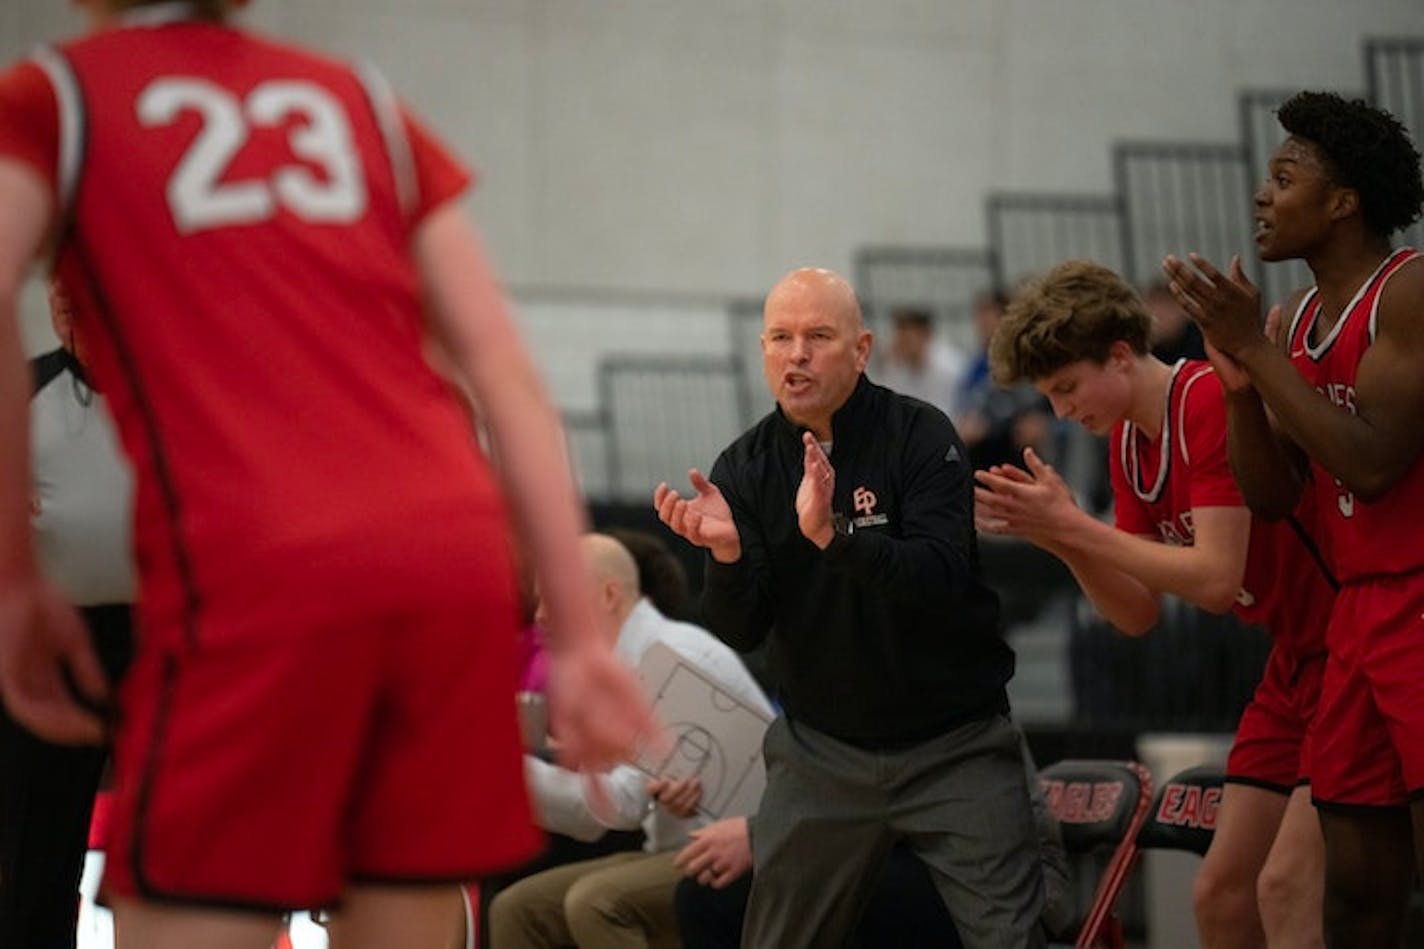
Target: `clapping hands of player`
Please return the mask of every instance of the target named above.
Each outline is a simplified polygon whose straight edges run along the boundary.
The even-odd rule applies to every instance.
[[[106,725],[93,708],[109,701],[109,684],[78,613],[45,581],[12,584],[0,592],[0,696],[11,716],[38,736],[62,744],[98,744],[104,740]],[[77,697],[84,696],[89,707]]]
[[[740,559],[741,553],[740,537],[730,508],[719,489],[709,481],[695,468],[689,471],[689,480],[696,494],[691,499],[684,499],[664,482],[659,484],[654,493],[654,505],[660,520],[677,534],[695,545],[709,549],[714,559],[724,563],[731,563]]]
[[[1193,252],[1186,261],[1171,255],[1164,259],[1162,268],[1169,280],[1169,287],[1178,302],[1201,329],[1205,340],[1220,353],[1239,361],[1243,352],[1252,346],[1270,342],[1262,332],[1260,291],[1245,275],[1238,256],[1232,258],[1228,276],[1223,274],[1203,257]]]
[[[703,885],[719,889],[726,886],[752,868],[752,857],[747,818],[737,817],[717,821],[703,828],[690,832],[691,841],[674,857],[674,864],[685,876],[695,879]]]
[[[1253,385],[1244,368],[1236,359],[1223,353],[1209,342],[1205,342],[1206,354],[1223,386],[1228,393],[1241,393],[1253,389]],[[1264,334],[1273,344],[1277,341],[1281,320],[1281,307],[1277,303],[1270,310],[1267,316]]]
[[[826,454],[812,433],[807,432],[803,434],[804,451],[803,474],[795,499],[795,504],[800,532],[823,550],[835,536],[832,517],[832,502],[835,486],[835,472]]]
[[[977,529],[986,533],[1021,537],[1040,544],[1048,544],[1062,538],[1083,515],[1067,485],[1053,467],[1044,462],[1031,447],[1023,451],[1027,470],[1011,465],[998,465],[976,472],[975,505],[975,524]]]

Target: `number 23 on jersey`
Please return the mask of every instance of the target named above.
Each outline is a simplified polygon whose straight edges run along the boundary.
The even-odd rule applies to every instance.
[[[182,233],[260,222],[275,216],[280,207],[310,223],[349,223],[362,217],[367,208],[367,190],[362,166],[354,145],[350,121],[338,99],[314,83],[295,80],[268,80],[255,87],[244,99],[216,84],[198,78],[164,77],[152,81],[137,98],[138,121],[150,128],[171,125],[186,111],[197,111],[203,125],[169,177],[165,193],[177,228]],[[322,169],[324,180],[300,163],[272,168],[266,177],[227,181],[228,168],[248,140],[253,128],[278,128],[290,119],[296,119],[287,136],[292,153]]]

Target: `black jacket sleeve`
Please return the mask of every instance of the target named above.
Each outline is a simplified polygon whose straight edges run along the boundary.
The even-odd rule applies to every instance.
[[[849,536],[837,535],[825,551],[828,567],[851,581],[875,586],[894,599],[934,606],[951,606],[978,580],[973,521],[972,475],[967,452],[950,422],[937,412],[918,412],[908,429],[900,462],[903,481],[900,537],[873,530],[858,531]]]
[[[712,633],[734,649],[743,652],[752,651],[765,640],[772,626],[773,606],[770,588],[767,548],[756,507],[758,496],[756,486],[739,483],[739,475],[724,451],[713,466],[710,479],[719,489],[730,506],[739,532],[742,555],[736,563],[722,564],[708,554],[703,597],[703,617]]]

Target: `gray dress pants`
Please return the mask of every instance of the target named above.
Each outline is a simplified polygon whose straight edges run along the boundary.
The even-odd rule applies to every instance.
[[[840,946],[854,928],[889,850],[897,839],[904,839],[927,867],[967,949],[1022,949],[1045,944],[1039,920],[1045,898],[1040,852],[1028,791],[1018,728],[1004,716],[996,715],[963,725],[919,745],[890,751],[866,751],[780,717],[769,728],[763,745],[768,779],[753,833],[754,876],[742,946],[746,949],[786,949]]]

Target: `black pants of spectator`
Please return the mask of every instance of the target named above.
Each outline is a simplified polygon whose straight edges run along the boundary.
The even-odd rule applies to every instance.
[[[868,949],[893,946],[899,949],[959,949],[961,944],[951,918],[927,870],[909,848],[899,844],[892,849],[880,881],[874,889],[857,933],[846,945]],[[679,883],[676,894],[676,912],[684,949],[739,949],[753,874],[747,873],[722,889],[714,889],[687,878]]]
[[[92,809],[108,752],[104,747],[55,745],[39,739],[13,721],[0,707],[0,947],[22,949],[72,949],[75,945],[80,883]],[[127,605],[87,607],[82,612],[101,661],[113,684],[118,682],[132,657],[133,637]]]
[[[554,867],[598,858],[620,852],[642,850],[646,836],[641,830],[633,831],[609,831],[596,841],[584,842],[559,834],[549,834],[546,849],[533,860],[510,871],[480,880],[477,931],[477,949],[489,949],[489,906],[499,892],[524,878]]]

